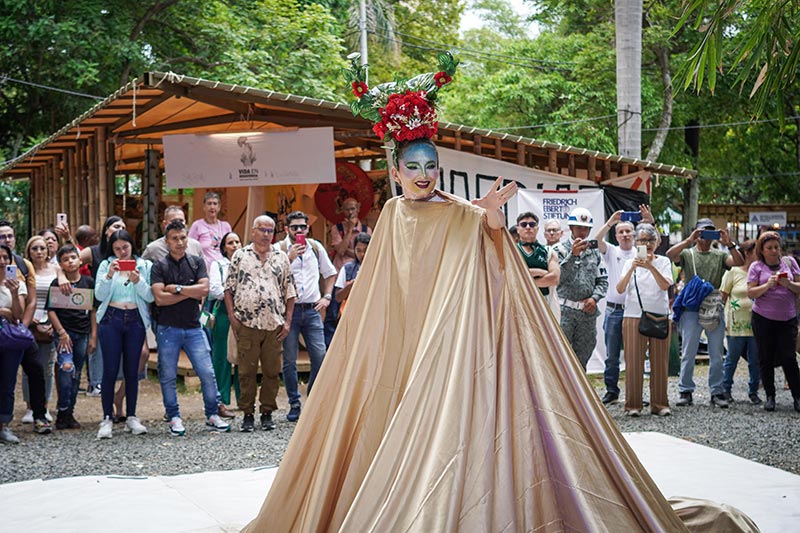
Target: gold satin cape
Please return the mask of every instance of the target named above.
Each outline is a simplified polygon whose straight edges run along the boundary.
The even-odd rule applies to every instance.
[[[426,532],[686,531],[605,410],[505,230],[489,230],[483,210],[458,198],[437,192],[444,202],[392,199],[386,203],[334,338],[262,509],[244,531],[297,532]]]

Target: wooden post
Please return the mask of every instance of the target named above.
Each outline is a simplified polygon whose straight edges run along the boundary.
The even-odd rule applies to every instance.
[[[462,136],[460,131],[456,131],[454,137],[454,149],[458,151],[461,150]]]
[[[572,177],[576,177],[575,158],[575,154],[570,153],[568,157],[568,175]]]
[[[160,183],[159,176],[160,171],[159,164],[159,152],[151,148],[145,149],[145,165],[142,176],[142,188],[144,204],[142,240],[142,245],[145,246],[157,238],[157,220],[159,184]]]
[[[603,181],[608,180],[611,178],[611,161],[609,160],[604,160],[603,162],[602,173],[602,179]]]
[[[548,171],[552,173],[558,173],[557,158],[557,150],[548,150]]]
[[[589,156],[587,166],[587,179],[592,181],[596,181],[596,157],[592,156]]]
[[[495,158],[499,160],[502,160],[502,141],[499,139],[495,139]]]
[[[86,143],[86,157],[85,162],[87,181],[86,179],[88,203],[88,219],[93,227],[101,228],[104,221],[99,218],[99,213],[97,204],[98,200],[97,163],[95,144],[90,139]]]
[[[526,166],[526,148],[525,144],[521,143],[517,143],[517,164],[521,166]]]
[[[65,171],[65,189],[67,200],[67,210],[68,222],[72,231],[75,231],[82,222],[77,218],[77,203],[76,186],[74,162],[75,162],[75,154],[73,149],[69,148],[65,150],[65,161],[64,165]]]
[[[482,137],[478,134],[474,134],[473,137],[473,153],[478,154],[476,155],[481,155],[482,151],[482,147],[481,145],[482,141]]]
[[[114,212],[114,197],[115,191],[113,188],[109,191],[107,160],[106,133],[106,128],[102,127],[96,130],[95,142],[98,194],[98,215],[101,220],[105,221],[109,215]]]

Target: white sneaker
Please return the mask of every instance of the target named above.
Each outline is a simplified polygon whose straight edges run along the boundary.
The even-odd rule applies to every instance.
[[[90,388],[87,392],[87,396],[92,397],[100,397],[101,395],[101,387],[98,383],[98,385],[90,387]]]
[[[175,436],[185,436],[185,428],[182,421],[180,417],[173,417],[169,423],[169,429],[170,435]]]
[[[45,418],[48,422],[52,423],[53,422],[53,418],[50,413],[48,409],[45,414]]]
[[[0,431],[0,442],[7,444],[17,444],[20,442],[18,437],[5,425]]]
[[[33,418],[33,411],[31,410],[27,410],[21,421],[22,421],[23,424],[32,424],[34,419]]]
[[[98,439],[110,439],[112,436],[113,420],[109,417],[105,417],[103,421],[100,423],[100,427],[97,436]]]
[[[207,419],[206,425],[206,429],[210,431],[223,432],[230,432],[231,428],[230,424],[222,420],[219,415],[213,415]]]
[[[147,433],[147,428],[141,423],[137,417],[127,417],[126,424],[126,430],[130,432],[135,435]]]

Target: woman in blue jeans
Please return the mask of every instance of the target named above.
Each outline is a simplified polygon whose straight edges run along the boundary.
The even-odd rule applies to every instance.
[[[135,415],[138,396],[138,371],[140,354],[150,322],[149,305],[154,299],[150,283],[151,262],[138,257],[130,234],[124,230],[113,232],[109,242],[112,255],[103,261],[98,268],[95,290],[95,295],[100,304],[97,312],[98,334],[103,356],[103,379],[101,390],[103,417],[98,434],[99,439],[112,438],[114,385],[121,363],[125,381],[126,409],[127,416],[126,429],[134,434],[142,434],[148,432]]]
[[[0,344],[0,443],[7,444],[18,444],[19,440],[6,425],[12,420],[14,405],[14,394],[18,370],[24,351],[10,351]],[[25,284],[20,284],[16,278],[6,279],[6,267],[12,264],[12,250],[4,244],[0,244],[0,317],[15,323],[22,318],[24,306],[24,298],[27,293]]]
[[[750,267],[757,258],[755,251],[756,242],[752,240],[746,240],[740,244],[739,251],[745,259],[745,264],[740,267],[734,267],[723,275],[720,290],[725,306],[725,321],[727,340],[727,354],[725,358],[723,367],[724,371],[723,380],[724,395],[728,401],[733,401],[732,393],[733,379],[739,359],[746,354],[749,373],[749,400],[755,405],[763,403],[758,393],[760,379],[758,349],[751,322],[753,301],[748,297],[747,273]]]

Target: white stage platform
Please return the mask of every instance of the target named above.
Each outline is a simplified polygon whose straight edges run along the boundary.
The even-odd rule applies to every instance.
[[[83,533],[112,531],[119,532],[236,532],[257,513],[277,470],[273,467],[153,478],[94,476],[43,481],[37,480],[1,485],[2,531],[49,532],[79,531]],[[742,510],[755,521],[763,532],[783,533],[797,530],[800,519],[800,476],[769,467],[709,448],[658,433],[629,433],[624,435],[665,496],[681,496],[702,498],[730,504]]]

